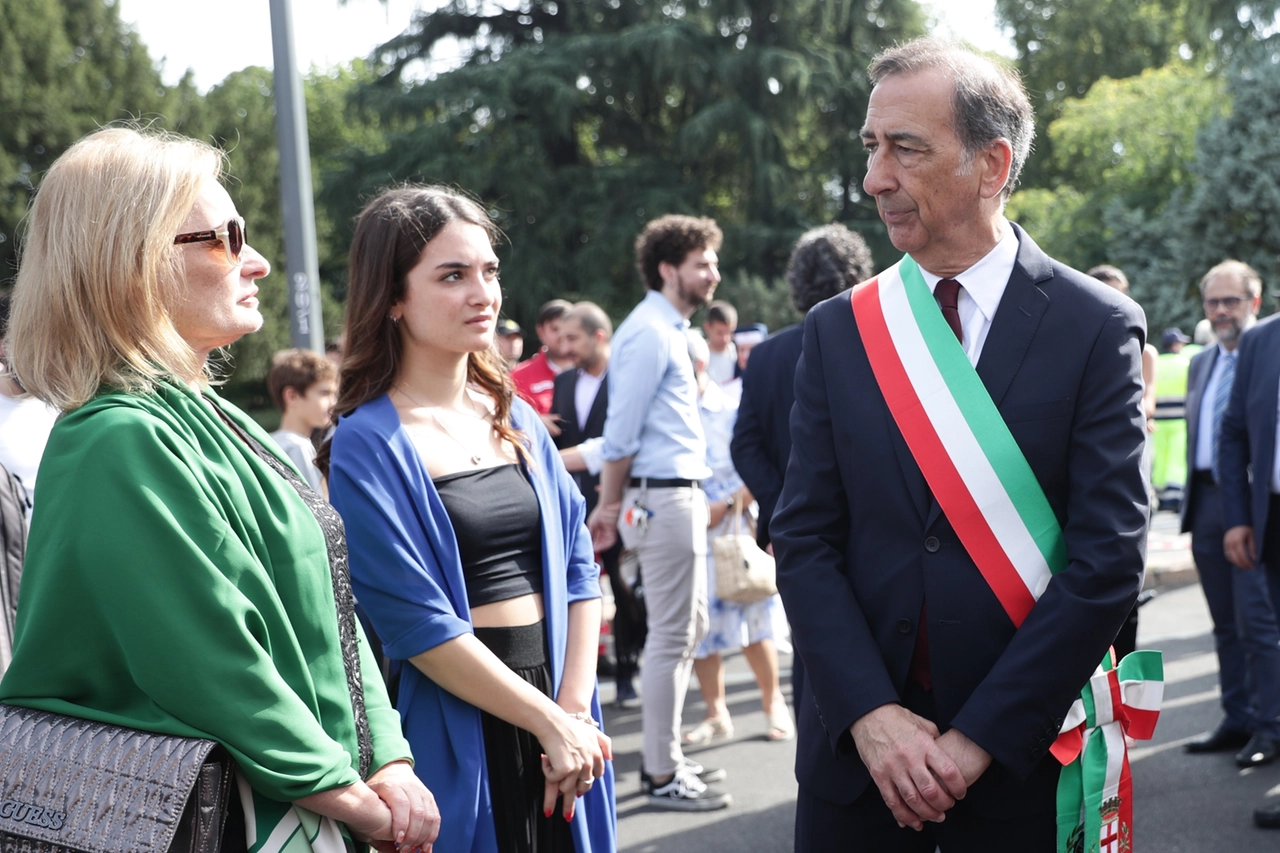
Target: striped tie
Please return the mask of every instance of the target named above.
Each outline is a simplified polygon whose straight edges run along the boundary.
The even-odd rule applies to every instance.
[[[1215,392],[1213,411],[1212,434],[1212,472],[1215,482],[1220,482],[1220,475],[1219,454],[1221,435],[1221,427],[1224,415],[1228,405],[1234,380],[1236,367],[1236,352],[1225,353],[1225,359]]]

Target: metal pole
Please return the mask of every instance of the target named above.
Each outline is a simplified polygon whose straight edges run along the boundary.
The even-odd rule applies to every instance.
[[[274,66],[273,80],[280,165],[281,194],[288,279],[291,338],[293,346],[323,352],[324,345],[319,288],[318,264],[306,111],[301,79],[298,73],[293,34],[293,20],[289,0],[270,0]]]

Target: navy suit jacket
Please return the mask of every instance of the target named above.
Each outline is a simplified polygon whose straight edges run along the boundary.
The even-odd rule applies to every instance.
[[[1218,345],[1212,345],[1195,354],[1189,363],[1185,415],[1187,434],[1187,455],[1186,460],[1187,486],[1180,510],[1181,532],[1190,532],[1194,518],[1193,512],[1197,497],[1197,487],[1194,481],[1196,454],[1200,425],[1199,421],[1205,388],[1214,369],[1219,352]]]
[[[608,407],[608,387],[607,374],[601,383],[586,419],[584,428],[579,429],[576,402],[576,387],[579,376],[577,368],[561,372],[555,379],[550,413],[559,415],[561,433],[553,439],[558,449],[574,447],[588,439],[602,436]],[[594,509],[599,497],[597,489],[599,476],[582,471],[570,473],[585,498],[588,515]]]
[[[762,549],[770,543],[769,524],[782,488],[787,462],[791,452],[790,414],[794,398],[794,377],[803,342],[803,326],[798,324],[781,330],[754,348],[744,375],[741,400],[731,444],[731,454],[734,467],[756,500],[759,508],[757,541]]]
[[[1220,485],[1223,491],[1224,524],[1227,529],[1241,525],[1253,526],[1257,554],[1261,556],[1267,527],[1271,480],[1276,450],[1277,397],[1280,384],[1280,315],[1273,315],[1244,333],[1240,341],[1235,379],[1229,404],[1224,416],[1219,442],[1219,467]]]
[[[990,328],[977,370],[1063,526],[1069,565],[1056,576],[1017,631],[934,500],[880,392],[852,313],[849,292],[815,306],[806,320],[791,420],[792,453],[771,530],[778,563],[778,583],[808,677],[799,710],[798,780],[813,796],[848,804],[864,791],[870,778],[853,745],[849,726],[879,706],[902,701],[923,605],[927,603],[930,665],[938,728],[956,727],[993,756],[993,764],[969,792],[974,809],[1008,810],[1032,795],[1050,803],[1059,768],[1047,754],[1068,710],[1105,653],[1136,599],[1144,567],[1148,504],[1141,463],[1145,437],[1141,366],[1146,324],[1140,307],[1119,293],[1050,259],[1017,227],[1017,262]]]

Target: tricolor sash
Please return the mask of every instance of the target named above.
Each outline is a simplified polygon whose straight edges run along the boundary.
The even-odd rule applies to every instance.
[[[244,809],[248,853],[354,853],[356,848],[343,826],[332,818],[321,816],[293,803],[275,801],[257,794],[240,773],[236,776],[241,805]]]
[[[891,413],[929,487],[966,550],[1015,626],[1020,626],[1047,587],[1053,575],[1067,567],[1067,554],[1062,530],[1039,483],[959,341],[942,316],[917,264],[909,255],[877,277],[854,288],[850,302],[874,375]],[[1062,787],[1074,779],[1076,798],[1095,781],[1091,773],[1081,782],[1064,767],[1058,802],[1063,803]],[[1088,749],[1057,749],[1053,754],[1065,763],[1079,764]],[[1084,742],[1083,717],[1063,726],[1063,735]],[[1095,707],[1088,684],[1077,706]],[[1087,730],[1115,740],[1104,723]],[[1127,789],[1118,795],[1127,806],[1116,813],[1131,814]],[[1120,736],[1118,754],[1124,767],[1124,737]],[[1059,850],[1066,852],[1066,838],[1059,832]],[[1080,808],[1075,809],[1072,827],[1080,822]],[[1131,838],[1131,826],[1124,824],[1125,838]]]
[[[1149,740],[1154,732],[1163,693],[1162,657],[1159,651],[1143,650],[1129,654],[1115,666],[1109,653],[1069,711],[1062,733],[1050,751],[1064,765],[1057,792],[1058,850],[1062,853],[1128,853],[1132,848],[1132,786],[1125,736]]]

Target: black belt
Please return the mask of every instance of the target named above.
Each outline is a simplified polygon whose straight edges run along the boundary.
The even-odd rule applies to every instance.
[[[1217,486],[1211,470],[1206,469],[1204,470],[1195,470],[1192,475],[1192,482],[1197,485],[1206,486]]]
[[[629,481],[629,486],[635,488],[645,487],[650,488],[701,488],[701,482],[696,480],[673,478],[646,478],[632,477]]]

